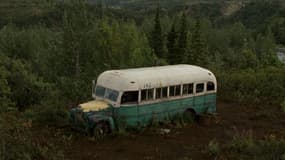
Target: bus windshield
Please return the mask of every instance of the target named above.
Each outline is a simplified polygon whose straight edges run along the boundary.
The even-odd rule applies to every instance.
[[[119,92],[115,90],[110,89],[100,86],[96,86],[95,93],[96,96],[110,100],[116,102],[119,94]]]

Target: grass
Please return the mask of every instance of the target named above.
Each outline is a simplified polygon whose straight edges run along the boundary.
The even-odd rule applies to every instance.
[[[218,142],[216,141],[218,140],[213,139],[215,140],[211,140],[208,145],[207,148],[207,152],[208,152],[210,156],[212,156],[216,157],[220,152],[220,146]]]
[[[284,113],[285,113],[285,99],[281,105],[281,108]]]
[[[241,159],[246,160],[251,160],[255,159],[262,160],[285,160],[285,140],[283,139],[279,139],[273,135],[270,135],[260,139],[254,137],[251,131],[247,131],[249,132],[244,132],[235,134],[230,141],[222,145],[220,145],[218,141],[214,140],[211,140],[206,148],[206,150],[209,155],[219,159],[219,157],[223,157],[227,159],[237,160]]]

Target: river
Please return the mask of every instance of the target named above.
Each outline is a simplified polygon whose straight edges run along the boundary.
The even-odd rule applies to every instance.
[[[278,47],[277,52],[278,59],[284,63],[285,63],[285,48],[279,48]]]

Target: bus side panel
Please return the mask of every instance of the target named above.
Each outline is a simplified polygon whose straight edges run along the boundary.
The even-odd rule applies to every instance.
[[[145,126],[153,122],[157,122],[162,121],[169,120],[178,114],[182,114],[185,110],[190,108],[194,109],[197,114],[207,113],[212,113],[216,111],[216,94],[212,94],[204,95],[199,96],[167,101],[150,104],[143,104],[136,106],[137,105],[132,106],[116,108],[115,111],[116,115],[115,120],[116,118],[119,125],[126,127],[135,127],[139,125],[141,126]]]
[[[195,110],[197,114],[201,114],[206,112],[207,108],[206,110],[205,103],[205,95],[200,95],[202,96],[195,96],[194,99],[194,105],[193,109]]]
[[[138,118],[140,122],[141,125],[144,126],[150,123],[152,123],[160,121],[166,120],[168,116],[167,113],[167,104],[164,102],[160,102],[162,103],[158,103],[150,104],[140,105],[138,108]]]
[[[115,111],[115,118],[118,126],[121,127],[136,127],[138,123],[138,118],[137,120],[138,115],[137,110],[137,105],[133,105],[135,106],[122,106],[118,108],[115,108],[114,113]]]
[[[212,94],[205,95],[205,106],[208,114],[209,113],[215,113],[216,111],[216,93],[212,93]]]
[[[170,101],[166,101],[157,103],[144,105],[140,105],[138,108],[138,118],[140,122],[140,124],[145,125],[146,125],[152,122],[158,121],[162,121],[169,120],[178,114],[182,114],[189,106],[193,105],[193,98],[189,98],[185,99],[179,99]]]
[[[192,97],[188,98],[182,99],[182,103],[184,110],[183,112],[188,109],[191,108],[195,110],[194,105],[194,97]]]

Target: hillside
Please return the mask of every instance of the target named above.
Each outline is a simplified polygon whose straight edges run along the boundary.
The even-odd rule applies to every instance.
[[[50,7],[49,7],[51,3],[45,0],[1,0],[0,3],[0,26],[4,24],[6,24],[10,22],[16,22],[20,25],[24,25],[27,21],[31,23],[35,23],[40,22],[42,18],[47,17],[50,11]]]
[[[186,160],[228,159],[233,160],[284,160],[285,154],[285,64],[278,60],[275,48],[285,46],[285,1],[257,0],[247,1],[233,0],[160,0],[159,9],[156,0],[0,0],[0,160],[48,160],[99,159]],[[151,75],[135,74],[145,80],[140,88],[113,88],[112,86],[126,86],[118,81],[112,82],[108,77],[94,89],[94,81],[105,71],[123,69],[171,65],[188,64],[199,66],[211,71],[207,73],[193,72],[194,81],[179,75],[175,77],[168,72],[164,77],[170,77],[176,79],[166,83],[161,79],[156,79]],[[131,86],[137,86],[136,77],[127,83]],[[127,74],[115,73],[111,76],[126,78]],[[277,54],[283,58],[284,48]],[[185,69],[186,75],[192,72]],[[217,78],[199,78],[213,76]],[[93,95],[97,95],[95,101]]]

